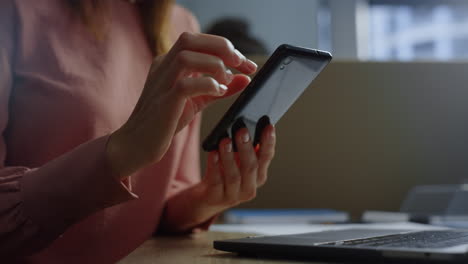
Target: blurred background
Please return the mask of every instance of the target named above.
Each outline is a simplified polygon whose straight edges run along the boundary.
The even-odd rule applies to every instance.
[[[179,3],[187,7],[196,15],[205,31],[216,22],[226,17],[239,18],[250,24],[252,34],[264,43],[271,53],[279,44],[286,43],[318,48],[332,51],[336,58],[385,61],[392,60],[405,61],[425,59],[436,60],[456,60],[468,58],[468,2],[463,0],[303,0],[240,0],[236,1],[218,0],[178,0]]]
[[[463,182],[468,176],[468,1],[447,0],[315,0],[177,0],[191,10],[199,20],[203,31],[228,36],[241,51],[249,54],[260,66],[279,44],[286,43],[331,51],[335,57],[332,62],[277,125],[278,141],[277,154],[270,171],[268,183],[260,189],[256,199],[241,206],[251,208],[332,208],[350,212],[355,219],[366,210],[398,211],[408,191],[415,186],[425,184],[454,184]],[[201,138],[206,136],[230,105],[233,99],[221,102],[205,111]]]

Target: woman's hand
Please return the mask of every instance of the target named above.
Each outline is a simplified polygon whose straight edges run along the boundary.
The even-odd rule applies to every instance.
[[[240,129],[235,136],[235,143],[237,147],[237,152],[233,152],[233,142],[228,138],[222,140],[218,150],[209,154],[206,174],[200,184],[202,201],[204,206],[218,212],[237,205],[240,203],[252,200],[256,195],[257,188],[265,184],[267,177],[267,172],[270,164],[274,156],[276,139],[274,126],[270,125],[264,129],[258,150],[257,152],[252,144],[252,140],[249,135],[247,128]]]
[[[265,183],[267,179],[267,174],[269,166],[274,156],[276,139],[274,126],[270,125],[263,130],[259,148],[252,147],[252,141],[246,128],[240,129],[235,136],[235,141],[238,152],[233,152],[232,146],[233,142],[227,138],[221,141],[218,151],[214,151],[209,154],[206,173],[201,182],[194,186],[185,190],[172,198],[169,202],[171,205],[166,208],[177,208],[177,211],[166,210],[165,221],[163,221],[164,230],[169,230],[173,232],[184,232],[210,219],[224,210],[255,198],[257,189]]]
[[[143,167],[160,160],[168,149],[175,134],[183,128],[193,119],[195,115],[216,99],[231,95],[245,88],[251,80],[246,74],[255,73],[257,66],[253,62],[245,58],[227,39],[217,36],[202,34],[183,33],[170,51],[165,56],[157,57],[152,65],[143,91],[135,108],[128,121],[110,137],[107,148],[107,154],[111,167],[120,177],[124,178]],[[233,75],[226,67],[234,68],[244,74]]]

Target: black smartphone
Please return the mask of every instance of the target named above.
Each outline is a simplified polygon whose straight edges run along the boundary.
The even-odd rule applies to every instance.
[[[332,60],[332,55],[328,52],[284,44],[278,47],[246,88],[239,96],[208,136],[204,141],[202,146],[205,151],[213,151],[217,149],[219,144],[222,139],[228,137],[233,138],[237,130],[243,127],[247,128],[255,146],[259,143],[262,130],[269,124],[276,124],[289,108],[328,64]],[[235,144],[233,144],[235,150]]]

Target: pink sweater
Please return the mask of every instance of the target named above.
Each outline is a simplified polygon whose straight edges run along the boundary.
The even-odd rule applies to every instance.
[[[199,117],[175,137],[169,150],[162,161],[138,172],[124,182],[119,182],[106,165],[104,153],[109,133],[120,127],[128,118],[140,95],[152,60],[152,55],[144,36],[136,7],[128,2],[120,0],[106,0],[110,5],[108,12],[110,16],[104,39],[100,41],[66,8],[64,0],[0,0],[0,257],[33,255],[24,259],[29,263],[112,263],[122,258],[151,236],[155,232],[169,198],[200,180],[199,151]],[[172,12],[172,40],[184,31],[198,31],[198,25],[192,14],[177,5]]]

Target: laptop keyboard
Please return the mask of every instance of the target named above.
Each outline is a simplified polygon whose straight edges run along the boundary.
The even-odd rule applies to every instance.
[[[321,244],[322,245],[350,246],[361,247],[389,247],[394,248],[398,247],[411,248],[441,248],[455,246],[462,244],[468,244],[468,231],[454,231],[444,230],[442,231],[424,231],[405,234],[390,235],[386,236],[368,238],[333,242]]]

